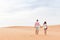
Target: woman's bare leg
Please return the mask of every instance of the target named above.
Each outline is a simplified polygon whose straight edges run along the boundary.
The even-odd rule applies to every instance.
[[[45,36],[47,34],[47,30],[45,28],[44,32]]]

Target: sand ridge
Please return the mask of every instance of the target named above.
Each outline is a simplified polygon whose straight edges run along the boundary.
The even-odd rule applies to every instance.
[[[16,26],[18,27],[13,27],[9,28],[11,27],[7,28],[0,28],[0,40],[60,40],[60,26],[54,26],[48,27],[47,34],[48,35],[44,35],[44,31],[43,28],[40,28],[39,35],[35,35],[35,28],[33,27],[20,27]]]

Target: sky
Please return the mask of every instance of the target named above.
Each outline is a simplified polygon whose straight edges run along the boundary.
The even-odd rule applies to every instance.
[[[38,19],[39,19],[40,24],[42,25],[44,21],[47,21],[47,25],[55,25],[60,24],[60,0],[0,0],[0,27],[14,26],[34,26],[34,24],[37,18]]]

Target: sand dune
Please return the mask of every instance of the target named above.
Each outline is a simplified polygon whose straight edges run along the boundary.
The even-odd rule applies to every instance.
[[[39,35],[35,35],[35,28],[31,27],[18,27],[18,26],[6,28],[0,28],[0,40],[60,40],[60,25],[56,25],[54,26],[48,27],[47,35],[44,35],[43,28],[40,28]]]

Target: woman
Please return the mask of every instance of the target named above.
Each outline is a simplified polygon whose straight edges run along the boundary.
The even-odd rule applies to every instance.
[[[47,32],[47,24],[45,20],[43,24],[44,29],[44,33],[46,36]]]

